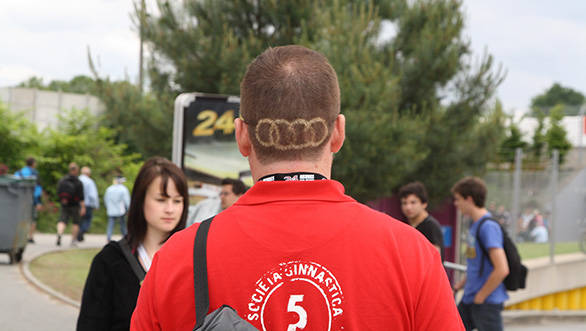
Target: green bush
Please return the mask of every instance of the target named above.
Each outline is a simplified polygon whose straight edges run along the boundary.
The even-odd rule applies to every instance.
[[[36,158],[40,182],[43,188],[43,208],[39,215],[37,230],[43,232],[54,232],[59,215],[59,206],[57,202],[56,191],[57,182],[68,172],[68,164],[75,161],[80,167],[89,166],[92,170],[92,176],[97,186],[101,204],[100,209],[94,212],[94,217],[91,232],[96,233],[106,233],[107,218],[103,203],[103,194],[116,175],[124,175],[127,179],[126,186],[131,190],[135,178],[142,164],[141,155],[128,152],[126,145],[115,143],[115,137],[119,134],[117,130],[100,125],[100,118],[93,115],[86,110],[73,109],[60,116],[58,127],[38,132],[37,127],[20,115],[11,112],[0,103],[0,163],[8,164],[11,174],[24,166],[24,160],[31,156]]]

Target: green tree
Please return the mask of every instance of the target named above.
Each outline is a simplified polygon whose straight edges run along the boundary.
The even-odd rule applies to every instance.
[[[534,114],[536,115],[537,123],[537,127],[534,132],[531,146],[530,147],[532,155],[535,161],[538,162],[540,161],[546,145],[545,128],[545,115],[543,111],[538,110],[534,110]]]
[[[108,79],[97,78],[96,83],[96,93],[104,103],[106,108],[101,123],[106,126],[116,130],[115,143],[126,145],[129,153],[137,153],[146,158],[156,155],[171,158],[173,118],[173,95],[163,93],[158,96],[153,93],[142,94],[137,86],[127,81],[112,82]]]
[[[129,179],[127,183],[130,189],[141,165],[139,154],[126,154],[126,145],[116,144],[114,140],[117,131],[107,127],[101,126],[98,118],[92,115],[86,110],[72,110],[62,115],[57,128],[45,130],[39,134],[36,126],[18,114],[13,113],[0,103],[0,162],[8,165],[11,173],[24,166],[25,157],[34,156],[37,160],[37,167],[41,184],[48,197],[43,203],[45,208],[41,214],[38,229],[42,231],[54,231],[56,212],[55,204],[56,198],[55,192],[58,180],[67,173],[68,164],[75,161],[81,166],[90,166],[99,191],[103,193],[110,184],[114,175],[122,174]],[[95,220],[96,230],[103,231],[105,226],[105,219],[102,208]]]
[[[524,151],[528,146],[528,142],[523,141],[521,132],[517,124],[511,121],[507,129],[507,134],[505,139],[501,142],[499,153],[502,161],[511,163],[515,162],[516,149],[520,148]]]
[[[6,164],[12,172],[19,169],[24,166],[24,161],[28,156],[38,156],[38,145],[40,140],[40,136],[35,126],[28,121],[20,114],[11,112],[4,104],[0,102],[0,163]]]
[[[579,108],[584,102],[585,97],[582,93],[571,88],[562,86],[558,83],[554,83],[550,88],[541,94],[534,97],[531,101],[532,116],[538,116],[540,112],[544,112],[546,116],[554,106],[563,105],[563,114],[568,115],[577,115],[579,111]]]
[[[90,166],[100,193],[104,192],[115,174],[123,174],[133,181],[140,157],[138,154],[125,155],[126,145],[114,143],[115,130],[99,125],[98,119],[86,110],[72,110],[61,116],[58,127],[46,131],[40,145],[41,155],[38,161],[38,167],[44,190],[48,192],[50,196],[55,197],[56,186],[59,179],[66,174],[69,162],[75,162],[81,166]]]
[[[51,80],[48,84],[44,84],[42,78],[33,76],[17,85],[18,87],[31,88],[35,88],[40,90],[59,91],[67,93],[90,94],[96,94],[95,81],[91,77],[84,75],[77,75],[69,81],[57,80]]]
[[[547,143],[547,148],[549,156],[551,157],[553,150],[557,149],[559,152],[559,163],[563,164],[566,155],[572,146],[567,137],[567,133],[564,127],[560,123],[564,116],[563,113],[563,107],[559,105],[551,109],[549,116],[549,127],[545,135],[545,139]]]
[[[46,87],[43,82],[43,78],[35,76],[34,76],[32,77],[31,77],[27,80],[18,84],[17,87],[28,88],[46,89]]]
[[[394,189],[409,180],[418,179],[426,183],[432,196],[439,199],[449,194],[449,188],[461,175],[482,173],[487,160],[492,158],[501,141],[503,117],[502,111],[488,104],[503,76],[499,70],[495,70],[492,57],[485,54],[474,67],[469,43],[463,33],[462,2],[457,0],[422,1],[390,0],[368,1],[334,0],[299,1],[249,0],[237,1],[221,0],[195,0],[180,2],[158,1],[160,15],[147,16],[142,22],[147,43],[152,51],[149,67],[151,88],[159,94],[173,94],[192,91],[238,95],[240,81],[248,63],[267,47],[288,44],[300,44],[318,50],[327,56],[338,74],[342,96],[342,111],[347,117],[347,138],[344,148],[335,158],[333,176],[344,182],[352,195],[363,201],[393,193]],[[396,26],[397,34],[385,42],[380,39],[381,25],[384,20]],[[140,22],[140,14],[137,10],[135,21]]]

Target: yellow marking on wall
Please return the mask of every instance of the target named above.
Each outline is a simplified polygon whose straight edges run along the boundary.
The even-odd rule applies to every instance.
[[[530,299],[522,302],[507,306],[505,310],[555,310],[553,309],[562,310],[586,310],[586,287],[560,292],[558,292],[535,298]]]

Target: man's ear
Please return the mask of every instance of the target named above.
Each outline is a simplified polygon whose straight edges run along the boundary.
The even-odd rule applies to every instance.
[[[237,144],[240,152],[244,157],[249,157],[251,150],[251,143],[248,131],[248,126],[241,118],[235,118],[235,135]]]
[[[330,142],[330,153],[337,153],[341,148],[345,139],[345,115],[339,114],[336,119],[334,124]]]

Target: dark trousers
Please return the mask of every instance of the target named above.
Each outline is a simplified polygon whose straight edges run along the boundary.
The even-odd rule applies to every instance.
[[[93,207],[87,207],[86,205],[86,211],[85,215],[81,217],[80,228],[79,237],[82,237],[84,233],[88,232],[90,228],[93,216]]]
[[[458,310],[462,319],[464,325],[467,331],[470,330],[477,329],[480,331],[503,331],[503,325],[501,313],[503,309],[503,304],[488,304],[490,303],[476,304],[472,303],[468,304],[460,302],[458,306]]]

